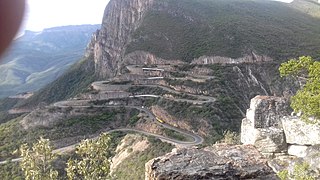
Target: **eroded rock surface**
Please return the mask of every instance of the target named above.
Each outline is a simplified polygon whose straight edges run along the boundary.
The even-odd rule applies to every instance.
[[[192,61],[192,64],[230,64],[249,63],[255,63],[272,61],[272,58],[262,55],[258,55],[253,52],[249,55],[239,58],[234,59],[232,58],[217,56],[202,56]]]
[[[261,155],[253,146],[241,145],[234,146],[223,144],[219,144],[202,149],[189,148],[179,149],[174,149],[170,154],[150,160],[146,165],[146,175],[145,179],[179,179],[183,180],[200,179],[270,179],[268,180],[278,179],[271,169],[266,164],[266,160]]]

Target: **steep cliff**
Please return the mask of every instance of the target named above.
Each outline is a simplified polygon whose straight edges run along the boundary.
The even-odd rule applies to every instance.
[[[95,71],[101,78],[111,77],[115,76],[119,68],[118,66],[124,54],[125,46],[129,42],[131,38],[131,34],[137,29],[146,12],[153,4],[153,0],[111,0],[105,10],[101,29],[93,36],[92,41],[88,47],[89,51],[87,54],[93,54],[95,65]]]

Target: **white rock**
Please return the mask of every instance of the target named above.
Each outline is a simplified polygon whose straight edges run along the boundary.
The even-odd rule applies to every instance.
[[[254,126],[253,126],[251,121],[248,119],[246,118],[242,120],[241,129],[241,143],[246,144],[254,144],[255,140],[255,130]]]
[[[307,155],[307,151],[305,150],[307,150],[309,146],[297,145],[289,145],[288,148],[288,153],[289,155],[293,155],[299,157],[305,157]]]
[[[306,145],[311,145],[320,144],[320,126],[316,124],[308,124],[304,122],[298,117],[294,117],[290,116],[292,117],[285,117],[281,119],[284,132],[286,137],[287,143],[291,144]]]

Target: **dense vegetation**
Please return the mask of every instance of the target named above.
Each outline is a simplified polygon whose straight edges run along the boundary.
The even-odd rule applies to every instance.
[[[279,68],[281,76],[294,76],[297,80],[301,82],[302,86],[300,90],[292,97],[291,101],[291,107],[297,112],[301,111],[303,119],[307,121],[309,117],[314,117],[318,122],[320,119],[320,61],[315,61],[309,56],[303,56],[298,59],[292,59],[287,62],[282,64],[280,68]]]
[[[57,179],[58,175],[58,171],[57,171],[52,168],[54,160],[56,159],[56,155],[52,153],[52,148],[48,139],[39,138],[41,139],[37,142],[33,144],[32,148],[29,148],[27,144],[22,145],[19,150],[20,150],[21,157],[22,159],[20,163],[21,168],[24,173],[24,176],[26,180],[35,180],[50,179],[54,180]]]
[[[93,179],[106,179],[110,171],[110,164],[109,159],[111,156],[110,149],[111,139],[107,133],[103,133],[96,139],[90,139],[84,140],[77,146],[75,151],[77,158],[71,159],[68,160],[66,169],[68,178],[69,180],[78,179],[90,180]]]
[[[128,45],[127,52],[128,53],[138,50],[148,51],[166,59],[180,59],[189,62],[193,59],[203,55],[212,55],[236,58],[249,54],[253,51],[279,60],[306,54],[312,55],[318,57],[318,47],[320,44],[320,19],[311,16],[292,7],[288,4],[270,1],[256,0],[252,1],[234,0],[167,0],[162,2],[155,8],[147,14],[143,22],[133,35],[134,40]],[[165,5],[165,9],[160,7]]]

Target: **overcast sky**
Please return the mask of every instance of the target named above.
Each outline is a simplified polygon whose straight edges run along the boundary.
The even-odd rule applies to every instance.
[[[104,10],[109,0],[27,0],[27,10],[24,24],[22,29],[25,29],[35,31],[40,31],[45,28],[60,26],[69,25],[92,24],[101,24]],[[293,0],[279,0],[286,2],[290,2]]]

